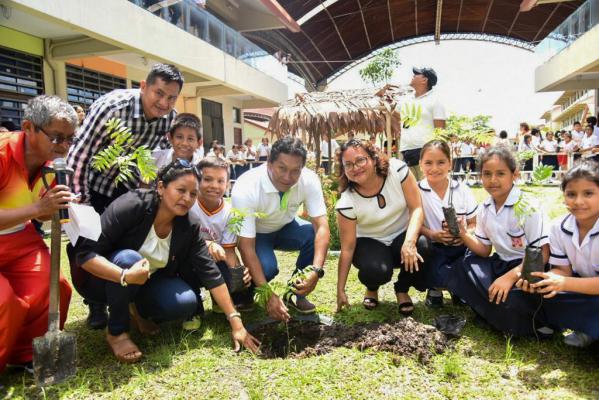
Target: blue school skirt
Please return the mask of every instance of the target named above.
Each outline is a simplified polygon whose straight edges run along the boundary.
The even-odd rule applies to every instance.
[[[534,334],[534,329],[547,324],[542,319],[543,312],[537,312],[541,301],[541,296],[524,292],[514,286],[510,291],[505,302],[498,304],[489,302],[488,289],[495,280],[521,263],[521,259],[510,261],[503,261],[496,253],[489,257],[480,257],[467,250],[462,268],[453,268],[448,281],[448,289],[463,300],[481,317],[494,328],[512,336],[524,336]],[[532,322],[536,312],[536,323]]]
[[[582,332],[590,336],[595,340],[599,340],[599,296],[570,292],[560,292],[555,297],[543,300],[543,313],[548,325],[557,330],[563,330],[570,329],[576,331]]]
[[[446,289],[452,269],[457,268],[462,268],[464,258],[466,251],[466,247],[462,245],[460,246],[449,246],[439,243],[428,241],[429,245],[424,264],[424,268],[426,279],[426,284],[429,289]]]

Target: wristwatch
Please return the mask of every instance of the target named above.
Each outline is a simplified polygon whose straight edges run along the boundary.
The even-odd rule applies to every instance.
[[[315,267],[314,266],[313,271],[317,273],[318,278],[323,278],[323,277],[325,273],[324,269],[320,267]]]

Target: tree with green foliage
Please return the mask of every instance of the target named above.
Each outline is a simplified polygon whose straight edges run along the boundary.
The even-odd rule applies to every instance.
[[[435,129],[435,138],[449,142],[451,136],[456,135],[459,141],[469,140],[473,142],[487,144],[492,142],[495,137],[495,133],[490,125],[491,116],[487,115],[476,115],[471,117],[464,115],[451,114],[446,121],[446,129],[441,129],[439,128]]]
[[[360,77],[365,81],[373,86],[377,86],[383,83],[388,83],[396,68],[400,66],[401,62],[397,53],[394,49],[388,48],[379,53],[363,68],[359,70]]]

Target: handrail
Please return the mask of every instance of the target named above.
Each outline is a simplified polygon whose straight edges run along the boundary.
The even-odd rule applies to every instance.
[[[250,66],[283,83],[287,83],[287,68],[274,57],[230,27],[192,0],[164,0],[156,3],[148,8],[144,7],[144,0],[128,0],[144,9],[173,24]]]

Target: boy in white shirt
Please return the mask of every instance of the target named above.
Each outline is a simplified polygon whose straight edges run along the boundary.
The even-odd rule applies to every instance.
[[[201,225],[200,232],[207,245],[209,253],[216,262],[227,285],[231,291],[231,270],[241,267],[236,253],[237,237],[232,221],[232,209],[231,204],[225,201],[223,197],[227,187],[229,178],[228,165],[225,161],[215,157],[205,157],[196,167],[201,177],[197,202],[192,207],[189,212],[189,217],[192,222],[197,222]],[[247,290],[230,294],[237,310],[250,310],[252,302],[249,294]],[[243,281],[246,287],[250,285],[251,279],[248,269],[244,267],[244,273]]]

